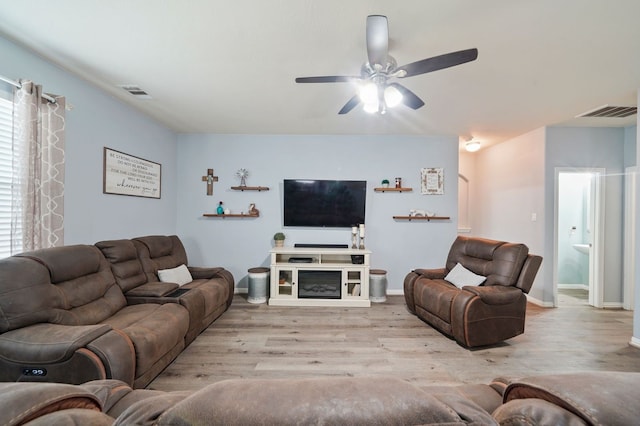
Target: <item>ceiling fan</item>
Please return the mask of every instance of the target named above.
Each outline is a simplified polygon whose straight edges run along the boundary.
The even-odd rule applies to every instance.
[[[402,103],[415,110],[420,108],[425,104],[416,94],[397,82],[389,82],[394,78],[405,78],[427,73],[469,62],[477,59],[478,52],[475,48],[453,52],[421,60],[398,67],[396,61],[388,52],[389,41],[387,16],[371,15],[367,17],[366,32],[367,53],[368,61],[362,67],[360,76],[333,76],[299,77],[295,79],[296,83],[336,83],[343,82],[359,84],[359,93],[352,97],[340,110],[338,114],[346,114],[360,104],[364,102],[364,111],[375,113],[385,114],[388,108],[393,107]]]

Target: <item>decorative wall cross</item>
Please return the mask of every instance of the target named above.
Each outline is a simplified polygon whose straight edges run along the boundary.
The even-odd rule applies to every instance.
[[[213,169],[207,169],[207,174],[206,176],[202,176],[202,181],[208,182],[207,183],[207,195],[211,196],[212,194],[213,196],[213,182],[217,182],[218,180],[218,176],[214,176],[214,172]]]

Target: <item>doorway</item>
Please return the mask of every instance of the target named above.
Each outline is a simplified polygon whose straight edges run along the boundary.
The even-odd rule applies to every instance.
[[[555,207],[554,305],[558,307],[563,299],[558,297],[559,290],[580,295],[586,299],[588,304],[597,307],[602,307],[603,303],[602,251],[604,208],[602,204],[604,198],[603,169],[557,168],[556,172],[555,187],[556,192]]]

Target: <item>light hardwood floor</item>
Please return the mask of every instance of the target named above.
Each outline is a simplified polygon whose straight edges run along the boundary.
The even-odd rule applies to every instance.
[[[402,296],[387,296],[387,302],[374,304],[369,308],[335,308],[275,307],[264,304],[249,304],[244,295],[236,295],[231,307],[193,342],[175,361],[150,384],[147,388],[169,391],[199,389],[208,384],[230,378],[265,378],[335,376],[395,376],[420,386],[471,383],[487,383],[496,376],[521,377],[540,374],[595,370],[640,371],[640,350],[628,344],[632,334],[633,313],[628,311],[593,309],[571,294],[560,294],[560,308],[542,308],[529,303],[525,333],[497,346],[473,350],[464,349],[408,312]]]

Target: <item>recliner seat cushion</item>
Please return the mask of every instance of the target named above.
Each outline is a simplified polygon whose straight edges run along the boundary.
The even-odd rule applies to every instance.
[[[135,348],[136,358],[136,377],[144,373],[161,358],[177,345],[182,344],[188,329],[189,323],[188,311],[179,304],[169,303],[167,304],[144,304],[127,306],[111,317],[105,320],[104,323],[122,331],[130,338]]]

